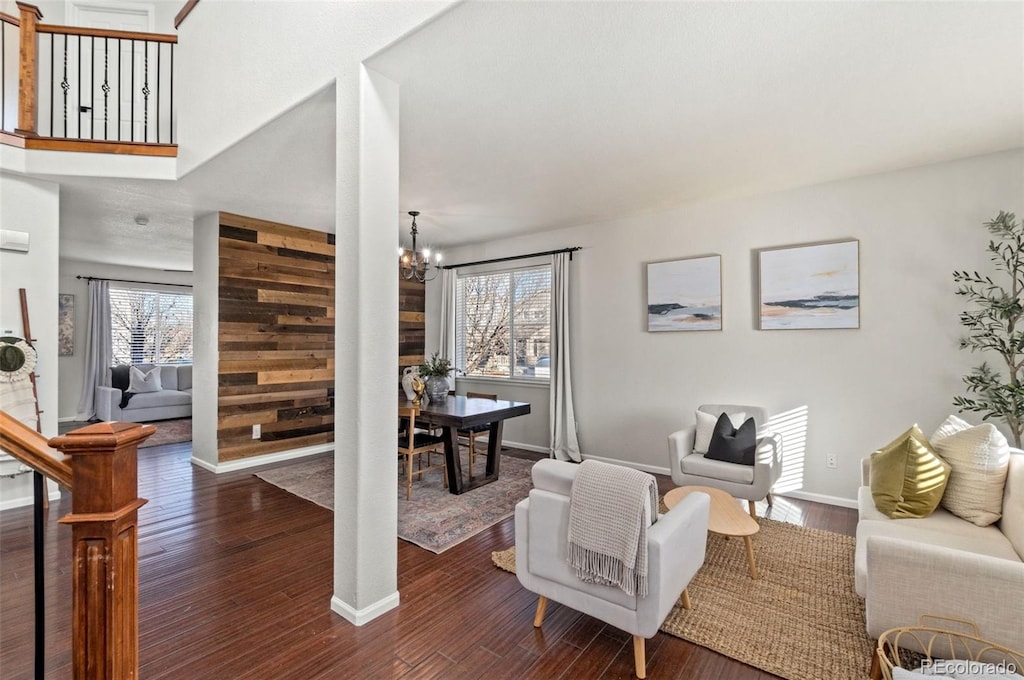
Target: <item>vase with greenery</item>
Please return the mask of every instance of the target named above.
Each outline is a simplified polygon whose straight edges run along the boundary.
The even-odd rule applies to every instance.
[[[447,396],[449,390],[448,375],[456,370],[449,359],[440,357],[436,351],[428,361],[419,367],[419,375],[426,380],[426,395],[430,401],[435,402],[443,401]]]
[[[960,322],[968,331],[959,341],[960,348],[995,353],[1001,358],[1001,364],[993,368],[985,361],[963,378],[968,396],[955,396],[954,403],[960,410],[982,413],[984,419],[995,418],[1002,419],[1010,430],[1015,448],[1020,448],[1022,431],[1024,427],[1024,314],[1024,222],[1018,222],[1015,214],[1001,211],[996,218],[984,224],[993,236],[987,249],[999,275],[995,281],[991,276],[977,272],[955,271],[953,275],[957,285],[956,294],[966,298],[970,307],[960,314]]]

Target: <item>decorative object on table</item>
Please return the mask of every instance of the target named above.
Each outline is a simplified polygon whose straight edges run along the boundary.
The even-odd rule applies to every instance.
[[[405,279],[423,282],[429,281],[435,278],[440,270],[441,253],[435,253],[434,258],[433,270],[431,273],[431,252],[430,248],[424,248],[420,252],[417,245],[418,229],[416,221],[419,211],[409,211],[408,213],[412,218],[411,232],[412,244],[411,249],[407,250],[399,245],[399,251],[401,274]]]
[[[414,377],[419,377],[419,370],[418,366],[409,366],[404,369],[401,384],[406,396],[407,400],[412,401],[416,398],[416,393],[412,385]]]
[[[996,218],[984,223],[994,238],[989,241],[987,249],[997,271],[1004,275],[1006,288],[988,275],[973,271],[953,271],[953,277],[957,285],[956,294],[966,298],[969,308],[960,314],[960,322],[967,330],[967,335],[960,339],[958,347],[974,351],[992,350],[1000,356],[1006,370],[991,368],[986,361],[963,377],[969,396],[956,396],[952,403],[961,410],[982,413],[984,419],[995,418],[1003,420],[1011,432],[1014,447],[1021,448],[1024,429],[1024,293],[1024,221],[1018,222],[1014,213],[1000,211]]]
[[[651,263],[647,264],[647,307],[648,331],[683,331],[722,330],[722,296],[721,255],[714,255]]]
[[[859,328],[859,240],[840,241],[765,249],[758,251],[760,330],[795,329],[842,329]]]
[[[864,628],[864,604],[854,589],[854,537],[761,518],[756,543],[758,565],[762,578],[755,582],[749,579],[744,542],[713,534],[708,536],[704,564],[687,586],[694,608],[686,610],[678,601],[660,628],[662,632],[681,638],[772,674],[792,680],[863,680],[867,675],[874,643]],[[496,567],[515,572],[515,547],[491,555]],[[523,630],[529,631],[528,620],[523,622]]]
[[[58,352],[59,356],[72,356],[74,353],[74,294],[58,294],[59,307],[58,328]]]
[[[426,380],[426,394],[428,399],[433,402],[445,401],[449,390],[448,375],[456,370],[449,359],[440,357],[439,353],[435,352],[428,361],[419,367],[419,375]]]
[[[417,375],[412,378],[411,385],[413,393],[412,403],[417,406],[419,406],[426,389],[425,381]]]

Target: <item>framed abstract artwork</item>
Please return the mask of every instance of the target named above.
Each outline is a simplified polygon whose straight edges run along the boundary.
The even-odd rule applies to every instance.
[[[820,243],[765,249],[758,251],[759,283],[759,314],[761,330],[813,329],[859,329],[860,315],[859,282],[859,240],[845,240],[834,242]]]
[[[59,307],[58,328],[58,344],[59,356],[69,356],[73,355],[74,349],[74,294],[58,294]]]
[[[647,306],[648,332],[722,330],[722,290],[721,255],[711,255],[647,264]]]

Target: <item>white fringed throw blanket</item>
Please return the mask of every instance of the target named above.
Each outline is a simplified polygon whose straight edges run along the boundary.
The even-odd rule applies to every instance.
[[[625,467],[585,459],[581,464],[572,484],[570,499],[568,541],[568,562],[582,581],[617,586],[630,595],[645,597],[648,591],[647,576],[648,568],[647,527],[657,515],[657,486],[653,475]]]

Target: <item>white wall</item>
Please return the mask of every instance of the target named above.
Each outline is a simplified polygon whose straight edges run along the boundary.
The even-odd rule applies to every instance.
[[[148,282],[158,284],[179,284],[192,285],[192,274],[187,272],[169,272],[155,269],[101,264],[61,258],[59,262],[59,293],[75,295],[74,320],[74,354],[58,358],[59,381],[58,420],[65,421],[75,419],[85,373],[85,355],[89,314],[88,281],[77,276]],[[190,292],[185,288],[167,288],[173,292]]]
[[[952,411],[952,397],[962,392],[960,376],[983,358],[958,350],[960,299],[954,296],[953,269],[990,269],[984,250],[989,236],[982,223],[1002,209],[1024,214],[1024,152],[1016,150],[939,165],[853,179],[771,195],[689,205],[666,213],[604,222],[445,252],[452,263],[578,245],[585,248],[574,256],[571,322],[575,403],[583,454],[667,469],[667,434],[694,421],[693,410],[702,402],[761,403],[777,414],[806,408],[806,447],[792,435],[788,451],[806,458],[787,463],[786,476],[806,493],[855,499],[860,459],[917,422],[928,434]],[[860,239],[861,328],[857,330],[755,331],[756,249],[842,238]],[[709,253],[723,255],[723,332],[647,333],[644,263]],[[439,308],[436,288],[427,288],[427,352],[435,349]],[[838,469],[825,468],[825,455],[838,456]],[[535,409],[530,418],[547,421],[547,410]]]
[[[38,356],[37,385],[43,435],[50,437],[57,435],[58,392],[57,317],[59,217],[59,186],[53,183],[4,174],[0,174],[0,229],[29,232],[30,244],[28,253],[0,251],[0,334],[23,337],[23,325],[18,290],[25,287],[32,335],[36,340],[33,344]],[[26,474],[13,478],[0,478],[0,509],[32,503],[31,475]]]

